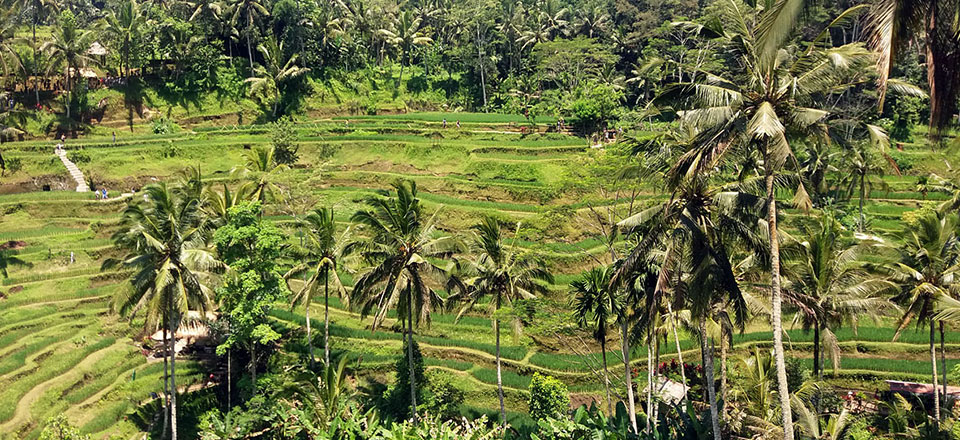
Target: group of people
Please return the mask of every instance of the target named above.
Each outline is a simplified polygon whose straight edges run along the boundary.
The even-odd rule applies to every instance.
[[[445,117],[442,121],[442,126],[445,130],[447,127],[447,121]],[[455,125],[456,123],[456,128],[459,129],[461,128],[461,124],[459,120],[456,120]]]
[[[96,196],[98,200],[106,200],[109,198],[107,189],[103,188],[94,191]]]

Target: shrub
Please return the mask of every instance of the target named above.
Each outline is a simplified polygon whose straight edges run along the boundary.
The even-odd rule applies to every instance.
[[[86,152],[77,150],[78,151],[72,151],[68,153],[68,159],[76,164],[82,164],[91,162],[91,158]]]
[[[788,388],[792,392],[799,390],[803,383],[809,379],[811,375],[811,372],[806,363],[806,360],[799,358],[788,358],[786,361],[786,368]]]
[[[396,363],[396,381],[384,392],[384,412],[398,419],[406,419],[410,414],[411,405],[407,348],[406,341]],[[423,386],[426,382],[424,373],[425,369],[422,355],[417,342],[413,340],[413,353],[414,375],[416,382],[419,386],[416,390],[418,402],[423,402]]]
[[[90,436],[81,434],[80,430],[70,424],[65,415],[61,414],[48,420],[46,425],[40,435],[39,440],[88,440]]]
[[[16,173],[22,169],[22,162],[20,158],[13,157],[15,158],[9,158],[5,160],[4,166],[4,170],[3,170],[5,174],[12,174]]]
[[[550,418],[564,418],[570,406],[570,401],[567,388],[565,384],[554,377],[535,373],[529,386],[530,397],[529,404],[530,415],[533,419],[538,421]]]
[[[453,378],[450,372],[442,371],[431,371],[428,377],[427,392],[424,401],[420,407],[424,413],[428,413],[436,416],[444,420],[451,420],[457,417],[460,411],[460,407],[463,403],[465,399],[465,395],[464,391],[456,387],[453,383]]]
[[[162,117],[157,119],[152,120],[151,125],[152,132],[155,134],[170,134],[176,132],[179,128],[176,123]]]
[[[298,153],[299,147],[296,129],[291,119],[287,115],[272,124],[270,134],[271,140],[274,150],[274,157],[278,164],[294,164],[298,159]]]

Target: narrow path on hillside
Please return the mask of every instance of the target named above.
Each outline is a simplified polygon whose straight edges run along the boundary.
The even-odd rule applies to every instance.
[[[77,185],[76,192],[89,192],[89,188],[86,182],[83,174],[75,164],[67,157],[67,152],[63,149],[59,149],[56,153]]]
[[[119,386],[132,380],[132,374],[134,370],[141,370],[155,363],[162,362],[163,358],[152,358],[143,363],[119,373],[113,382],[85,400],[72,406],[63,413],[71,420],[77,420],[77,425],[82,426],[97,414],[89,408],[100,401],[102,398]]]
[[[113,344],[95,352],[87,356],[80,362],[62,374],[54,377],[32,388],[18,401],[13,418],[0,426],[0,431],[9,432],[13,432],[13,428],[25,421],[29,414],[30,407],[49,387],[70,376],[77,376],[79,370],[83,370],[93,365],[102,358],[112,349],[123,342],[118,341]]]

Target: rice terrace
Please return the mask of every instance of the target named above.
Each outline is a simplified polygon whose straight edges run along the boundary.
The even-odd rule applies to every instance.
[[[0,0],[0,439],[534,439],[783,439],[787,440],[960,439],[960,31],[955,18],[959,0],[871,0],[829,4],[790,0],[641,1],[637,0],[337,0]]]

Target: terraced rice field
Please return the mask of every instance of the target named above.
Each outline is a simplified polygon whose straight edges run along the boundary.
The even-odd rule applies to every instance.
[[[109,241],[127,197],[104,201],[56,187],[66,175],[47,140],[7,144],[4,155],[21,159],[25,168],[1,188],[23,192],[0,195],[0,240],[23,241],[17,256],[30,266],[12,266],[0,289],[5,295],[0,304],[0,437],[36,439],[40,422],[61,412],[97,439],[114,433],[126,439],[147,427],[133,413],[161,389],[162,364],[144,357],[133,338],[142,323],[123,320],[110,311],[110,297],[123,286],[125,273],[100,268],[105,259],[115,255]],[[300,163],[282,175],[280,184],[290,189],[287,201],[268,208],[268,218],[288,227],[309,203],[333,206],[338,220],[344,223],[365,198],[400,178],[416,180],[427,209],[442,209],[441,227],[460,232],[472,226],[481,212],[524,224],[525,233],[512,244],[542,254],[558,275],[549,303],[563,306],[565,285],[607,251],[590,224],[591,208],[615,205],[646,206],[663,199],[655,187],[642,187],[633,201],[592,191],[572,191],[571,172],[588,155],[601,154],[580,138],[558,133],[521,135],[515,117],[461,114],[462,130],[442,129],[443,114],[410,114],[391,116],[306,121],[296,125],[301,138]],[[107,187],[114,196],[172,176],[187,165],[200,166],[206,181],[234,185],[238,177],[230,171],[241,163],[244,150],[271,142],[265,126],[224,127],[198,125],[170,135],[122,134],[116,144],[103,137],[68,141],[70,150],[80,149],[91,159],[78,165],[97,186]],[[440,314],[417,336],[429,370],[447,371],[466,392],[473,411],[489,411],[496,407],[493,333],[489,320],[476,314],[456,322],[452,314]],[[552,333],[567,334],[571,327],[552,329],[538,328],[517,338],[506,337],[503,352],[508,407],[520,412],[526,408],[525,389],[533,372],[547,373],[565,380],[576,394],[600,395],[595,373],[601,362],[596,347],[562,343]],[[886,322],[838,332],[845,353],[839,371],[827,376],[850,383],[870,383],[875,379],[926,380],[926,333],[907,330],[896,344],[889,343],[893,333]],[[355,366],[370,377],[389,379],[402,337],[387,324],[384,330],[372,333],[361,317],[334,298],[331,302],[333,348],[355,359]],[[866,207],[874,233],[896,235],[902,214],[943,196],[917,193],[915,176],[889,176],[890,191],[874,192]],[[757,323],[735,338],[733,358],[769,341],[766,325]],[[303,311],[280,305],[271,315],[274,326],[288,332],[300,332],[305,320]],[[178,361],[178,383],[186,387],[201,380],[203,367],[187,358]],[[811,334],[790,330],[790,356],[809,359]],[[960,362],[960,333],[950,333],[948,351],[950,367]],[[684,361],[699,360],[695,342],[681,333]],[[310,310],[314,328],[322,328],[322,306],[314,303]],[[644,371],[646,349],[637,346],[630,358]],[[673,340],[662,347],[661,361],[677,356]],[[52,183],[54,191],[35,191],[31,179]],[[621,363],[618,350],[606,356],[612,369]],[[336,150],[330,160],[319,160],[321,150]],[[341,278],[350,285],[353,275],[344,271]],[[924,153],[936,165],[939,153]],[[571,350],[591,352],[586,357]]]

